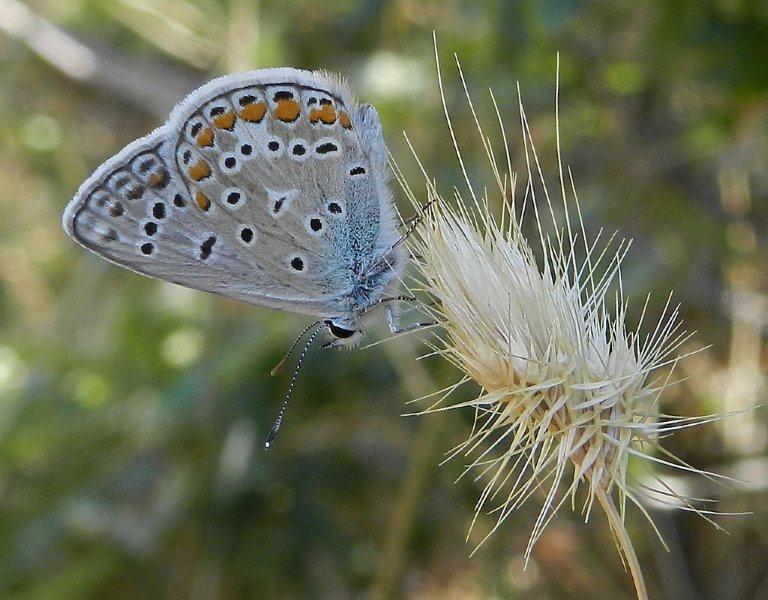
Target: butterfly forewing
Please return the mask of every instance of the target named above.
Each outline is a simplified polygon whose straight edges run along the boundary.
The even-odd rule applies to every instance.
[[[364,262],[370,262],[383,237],[392,238],[394,231],[386,186],[371,173],[385,151],[375,113],[357,107],[345,87],[319,74],[289,69],[263,71],[215,81],[190,95],[174,112],[168,123],[146,138],[133,143],[99,169],[83,186],[64,214],[65,228],[83,245],[117,263],[150,276],[268,306],[332,317]],[[373,117],[376,123],[361,135],[357,129]]]

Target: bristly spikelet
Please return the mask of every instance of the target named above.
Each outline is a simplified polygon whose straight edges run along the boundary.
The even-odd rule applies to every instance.
[[[476,506],[477,513],[493,505],[498,514],[495,529],[539,489],[545,494],[544,504],[530,536],[526,557],[553,515],[569,497],[575,508],[577,488],[585,489],[583,511],[586,520],[596,498],[605,511],[618,546],[631,569],[639,598],[646,595],[639,565],[623,523],[627,498],[648,516],[639,499],[649,494],[654,480],[663,499],[703,515],[707,513],[667,486],[652,468],[656,464],[702,473],[668,453],[658,442],[659,435],[722,417],[677,418],[659,414],[659,394],[672,383],[671,373],[680,356],[675,354],[690,335],[682,331],[677,309],[667,304],[652,331],[643,336],[625,327],[626,305],[621,290],[620,267],[630,243],[596,238],[588,243],[571,178],[568,195],[561,165],[558,207],[554,207],[539,166],[524,111],[519,105],[528,175],[522,207],[516,206],[509,150],[505,148],[506,163],[503,176],[467,93],[467,99],[487,155],[504,211],[498,221],[491,215],[487,190],[481,198],[474,190],[466,172],[447,110],[448,125],[472,201],[466,202],[457,194],[455,209],[442,199],[427,177],[429,195],[436,201],[421,214],[422,222],[411,239],[411,249],[418,258],[420,282],[436,302],[428,309],[442,326],[435,349],[466,374],[460,383],[474,379],[483,390],[475,400],[445,407],[440,404],[456,386],[425,412],[463,406],[475,407],[476,421],[469,438],[450,454],[472,457],[468,470],[478,470],[487,482]],[[523,235],[522,224],[526,212],[533,214],[539,235],[533,248]],[[632,456],[649,468],[641,482],[627,471]],[[544,192],[547,227],[535,194],[537,187]],[[415,204],[415,198],[395,165],[398,177]]]

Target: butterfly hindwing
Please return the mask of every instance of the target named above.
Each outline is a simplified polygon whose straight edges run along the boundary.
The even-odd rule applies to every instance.
[[[133,143],[108,162],[83,185],[65,213],[65,228],[83,245],[117,263],[147,275],[271,307],[332,317],[349,288],[353,271],[372,258],[377,248],[395,235],[389,205],[383,232],[381,204],[392,203],[381,175],[372,173],[385,153],[375,112],[357,106],[345,87],[324,76],[294,69],[277,69],[218,79],[190,95],[173,113],[168,123],[146,138]]]

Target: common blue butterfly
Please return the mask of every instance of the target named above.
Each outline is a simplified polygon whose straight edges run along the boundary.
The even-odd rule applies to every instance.
[[[392,307],[407,258],[388,186],[387,153],[378,116],[372,105],[359,105],[345,84],[332,75],[289,68],[276,68],[217,78],[193,92],[174,109],[166,123],[105,162],[79,189],[63,214],[63,227],[80,244],[115,263],[142,274],[260,305],[319,317],[309,342],[317,335],[323,322],[333,336],[329,345],[352,345],[359,341],[368,322],[384,308],[392,331],[398,331]],[[279,428],[285,402],[267,444]]]

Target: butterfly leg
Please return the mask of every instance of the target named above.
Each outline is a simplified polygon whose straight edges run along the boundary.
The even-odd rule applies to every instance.
[[[421,205],[419,212],[413,215],[401,223],[401,227],[407,228],[415,222],[420,221],[423,215],[437,200],[437,198],[434,198]]]
[[[414,296],[397,295],[399,296],[394,296],[381,298],[376,301],[366,308],[361,314],[366,313],[382,304],[387,304],[400,301],[405,302],[414,303],[419,300]]]
[[[414,296],[397,295],[399,296],[395,296],[382,298],[376,301],[372,306],[376,306],[383,303],[390,303],[399,301],[413,303],[417,302],[418,299]]]
[[[413,234],[423,218],[424,212],[438,199],[433,199],[422,206],[422,210],[401,224],[406,229],[397,240],[389,247],[388,251],[384,254],[385,256],[400,245],[405,242],[405,240]]]
[[[410,324],[401,328],[397,322],[397,321],[394,309],[390,303],[386,307],[387,320],[390,331],[394,334],[401,334],[416,330],[433,326],[438,323],[435,321],[419,322]]]

